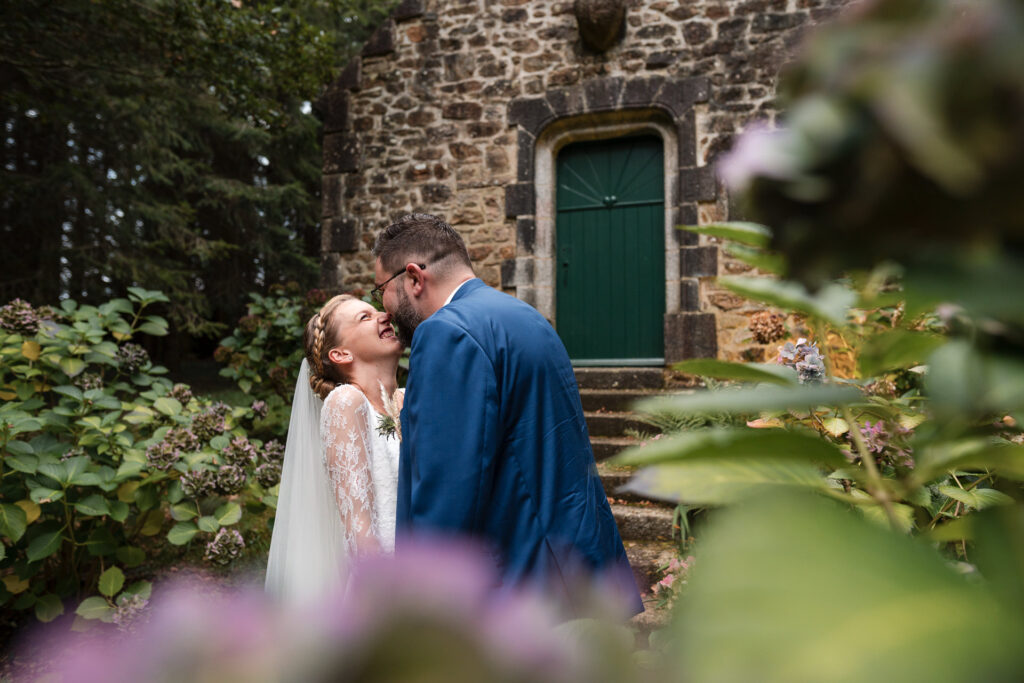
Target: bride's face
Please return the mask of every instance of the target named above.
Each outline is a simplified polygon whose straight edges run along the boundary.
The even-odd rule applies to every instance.
[[[330,352],[332,360],[336,351],[353,361],[371,361],[384,356],[397,356],[401,354],[402,346],[396,337],[388,314],[377,310],[368,303],[358,300],[350,300],[342,303],[334,313],[333,322],[336,326],[336,337],[339,341],[338,346]]]

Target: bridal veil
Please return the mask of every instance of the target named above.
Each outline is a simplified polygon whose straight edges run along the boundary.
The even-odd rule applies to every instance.
[[[265,583],[267,592],[287,602],[305,602],[328,594],[337,588],[344,574],[347,562],[343,528],[322,460],[319,424],[323,402],[310,389],[308,361],[303,359],[295,388],[287,439],[275,521],[271,539]]]

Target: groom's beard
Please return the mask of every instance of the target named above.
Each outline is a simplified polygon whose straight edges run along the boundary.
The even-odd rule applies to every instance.
[[[406,347],[411,347],[415,330],[424,319],[413,307],[411,301],[403,290],[399,290],[398,294],[399,304],[395,311],[391,313],[391,319],[396,328],[396,335],[399,341]]]

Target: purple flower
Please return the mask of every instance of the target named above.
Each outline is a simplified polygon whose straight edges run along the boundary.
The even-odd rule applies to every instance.
[[[272,440],[263,444],[260,456],[263,462],[267,463],[276,464],[279,466],[283,463],[284,455],[284,445],[276,440]]]
[[[225,419],[226,414],[221,407],[223,403],[218,403],[194,415],[192,419],[192,429],[194,433],[201,442],[205,443],[214,437],[224,432],[228,428]]]
[[[251,409],[257,418],[265,418],[268,412],[268,408],[266,402],[262,400],[255,400],[251,405]]]
[[[118,362],[123,370],[129,374],[133,374],[147,365],[150,361],[148,353],[142,346],[132,343],[125,343],[118,348],[116,356]]]
[[[798,141],[792,132],[786,129],[770,129],[765,123],[757,123],[747,128],[738,138],[731,151],[724,155],[717,164],[718,175],[731,190],[743,192],[757,176],[777,179],[787,179],[797,172],[799,161],[797,152]]]
[[[0,308],[0,327],[10,332],[30,336],[35,335],[38,331],[41,318],[29,303],[19,298],[17,298]]]
[[[255,471],[255,476],[260,485],[266,488],[271,488],[280,482],[282,471],[281,464],[272,462],[265,462],[257,467]]]
[[[186,384],[179,383],[174,385],[169,394],[173,398],[179,401],[183,406],[189,403],[193,396],[190,386]]]

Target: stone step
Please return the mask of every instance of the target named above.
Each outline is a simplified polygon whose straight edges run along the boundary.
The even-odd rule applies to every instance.
[[[607,367],[578,367],[574,369],[579,389],[652,389],[659,390],[665,387],[664,369],[660,367],[627,367],[623,368]]]
[[[629,503],[638,502],[651,503],[674,510],[674,504],[663,500],[650,498],[637,493],[623,490],[635,472],[636,468],[628,467],[618,467],[610,465],[605,462],[599,462],[597,468],[606,494],[611,502],[625,502]]]
[[[589,433],[592,437],[621,437],[627,435],[627,429],[641,433],[655,434],[661,432],[658,428],[636,419],[632,414],[619,412],[609,412],[605,413],[584,413]]]
[[[643,502],[639,503],[616,503],[610,505],[619,530],[620,535],[624,540],[635,541],[671,541],[673,536],[673,521],[674,511],[672,507],[663,504]]]
[[[628,540],[623,542],[638,588],[643,595],[652,592],[652,586],[663,578],[663,568],[674,558],[679,556],[677,543],[673,541],[644,541]]]
[[[649,637],[652,632],[662,629],[669,625],[671,618],[671,613],[668,608],[658,607],[658,598],[652,595],[643,596],[645,611],[635,616],[629,622],[636,635],[636,644],[638,648],[643,649],[649,647]]]
[[[647,389],[629,389],[625,390],[611,389],[580,389],[580,395],[584,412],[627,412],[631,411],[635,403],[644,399],[662,395],[663,392]]]
[[[637,439],[630,437],[597,437],[591,436],[591,445],[595,460],[599,462],[607,459],[617,454],[626,449],[639,443]]]

